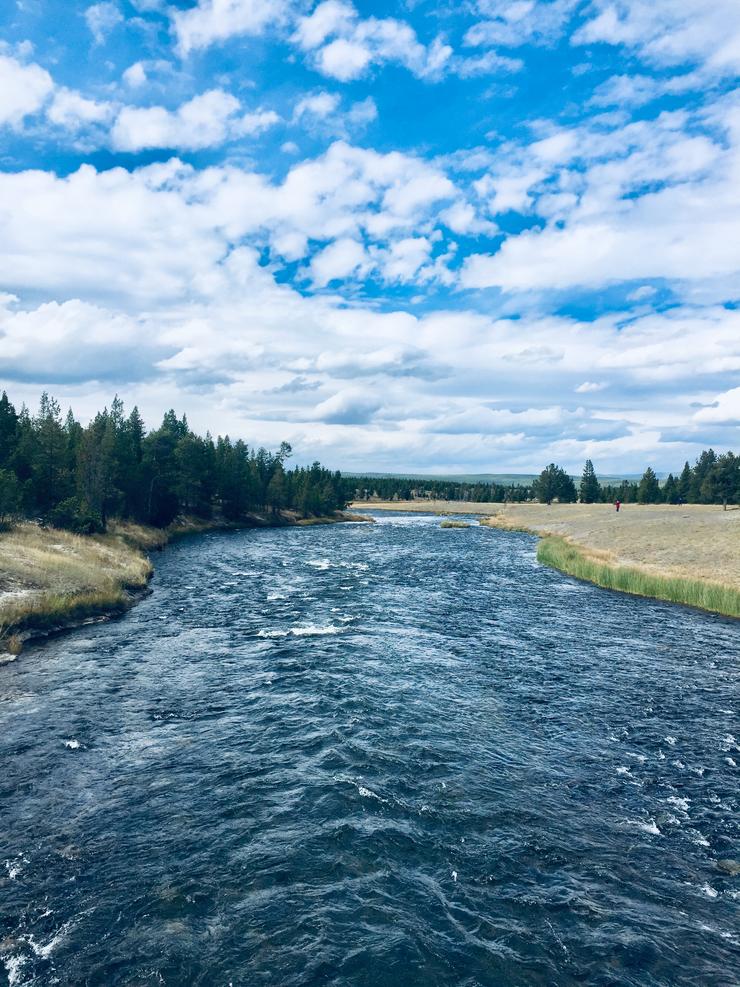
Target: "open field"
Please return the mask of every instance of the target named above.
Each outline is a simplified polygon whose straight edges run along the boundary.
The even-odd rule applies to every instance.
[[[686,603],[733,616],[740,616],[740,509],[724,510],[718,506],[624,505],[618,515],[612,505],[551,504],[478,504],[432,501],[423,501],[365,504],[372,509],[423,511],[444,514],[479,514],[484,524],[511,530],[524,530],[543,536],[538,553],[539,560],[577,576],[614,589]]]

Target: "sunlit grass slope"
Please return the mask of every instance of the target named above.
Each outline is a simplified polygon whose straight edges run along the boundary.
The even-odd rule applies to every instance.
[[[729,616],[740,617],[740,591],[732,586],[700,579],[693,579],[682,576],[650,572],[643,568],[621,564],[582,547],[571,543],[559,536],[549,535],[541,539],[537,548],[537,557],[539,561],[577,578],[589,581],[601,587],[640,596],[653,598],[686,605]]]
[[[42,628],[104,612],[110,613],[125,609],[135,594],[145,588],[152,571],[151,564],[139,547],[153,547],[153,539],[146,531],[126,530],[123,525],[113,533],[99,536],[82,536],[59,530],[26,523],[0,534],[0,634],[7,637],[21,632],[29,626]]]

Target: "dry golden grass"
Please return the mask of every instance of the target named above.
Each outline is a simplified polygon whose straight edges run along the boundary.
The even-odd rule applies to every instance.
[[[9,641],[14,634],[30,626],[38,627],[49,626],[61,621],[125,608],[131,592],[144,589],[151,574],[151,565],[148,559],[119,532],[98,536],[81,536],[54,529],[44,529],[26,522],[0,534],[0,635]]]
[[[539,561],[574,576],[607,588],[634,595],[650,597],[691,606],[740,619],[740,590],[728,584],[666,573],[659,573],[645,567],[620,563],[609,553],[586,549],[558,535],[545,535],[538,544],[537,557]]]

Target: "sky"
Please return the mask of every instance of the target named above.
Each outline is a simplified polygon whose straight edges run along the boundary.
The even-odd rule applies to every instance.
[[[706,447],[740,450],[740,23],[737,0],[354,0],[103,0],[6,0],[0,7],[0,386],[34,409],[44,388],[85,420],[118,393],[154,427],[172,406],[197,429],[270,446],[291,441],[298,463],[319,459],[333,469],[398,472],[530,472],[554,461],[576,472],[589,457],[603,473],[676,470]]]

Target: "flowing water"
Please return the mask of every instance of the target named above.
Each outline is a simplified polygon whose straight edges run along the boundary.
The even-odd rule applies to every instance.
[[[738,813],[740,624],[676,607],[605,592],[537,565],[533,537],[481,528],[442,530],[436,517],[381,514],[377,523],[216,534],[175,543],[157,559],[153,595],[119,621],[88,627],[33,647],[0,673],[0,985],[123,985],[493,987],[512,985],[733,985],[740,983],[740,880],[716,861],[740,858]]]

